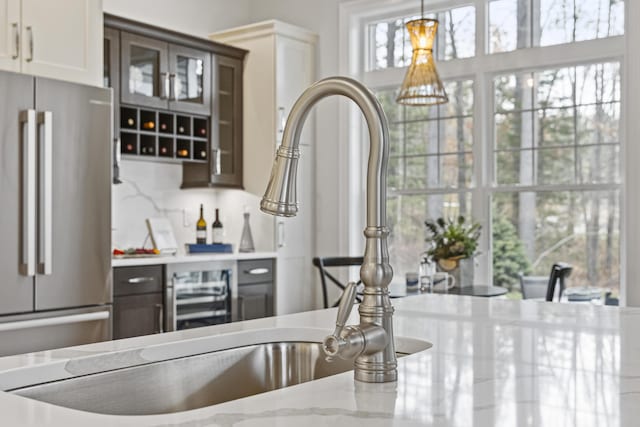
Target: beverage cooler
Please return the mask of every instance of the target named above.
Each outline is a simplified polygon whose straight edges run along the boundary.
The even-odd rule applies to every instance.
[[[233,270],[235,261],[217,261],[198,263],[172,264],[167,266],[167,281],[165,301],[167,307],[165,325],[168,331],[181,330],[230,322],[232,313],[231,306],[231,286]]]

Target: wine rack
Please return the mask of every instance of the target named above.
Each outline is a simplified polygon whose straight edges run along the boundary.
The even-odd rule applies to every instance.
[[[198,162],[204,162],[208,161],[210,128],[209,117],[186,114],[132,106],[122,105],[120,109],[120,124],[121,154],[147,160],[178,161],[186,160]]]

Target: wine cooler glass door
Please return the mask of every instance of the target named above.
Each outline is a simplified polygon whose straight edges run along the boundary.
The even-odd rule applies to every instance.
[[[173,283],[175,299],[175,313],[176,329],[186,329],[230,322],[231,318],[230,298],[230,278],[232,273],[231,269],[221,269],[217,270],[204,270],[173,273]]]

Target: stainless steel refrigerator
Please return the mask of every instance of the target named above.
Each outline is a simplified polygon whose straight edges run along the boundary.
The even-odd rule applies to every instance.
[[[0,110],[0,356],[107,340],[111,338],[111,321],[112,283],[110,262],[111,238],[111,143],[112,115],[110,90],[0,71],[0,92],[2,99]]]

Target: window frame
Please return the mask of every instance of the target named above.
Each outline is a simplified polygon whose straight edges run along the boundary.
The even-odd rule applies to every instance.
[[[626,291],[625,261],[627,252],[625,234],[628,230],[626,200],[629,193],[626,184],[628,176],[626,172],[626,132],[628,71],[627,57],[632,50],[628,43],[630,26],[625,24],[625,35],[541,47],[537,46],[506,52],[490,53],[487,38],[489,0],[450,0],[431,2],[425,5],[425,13],[473,4],[476,9],[476,54],[473,58],[455,59],[437,62],[438,70],[443,80],[471,79],[474,83],[473,168],[473,186],[469,188],[442,188],[416,192],[422,194],[455,193],[471,192],[473,218],[482,224],[484,230],[490,230],[492,195],[497,192],[567,190],[620,190],[620,226],[621,292],[623,305]],[[506,74],[596,63],[619,62],[621,76],[620,125],[620,183],[611,184],[523,185],[503,186],[494,185],[494,112],[495,104],[493,82],[495,77]],[[369,23],[394,17],[419,13],[421,4],[417,1],[398,4],[392,0],[356,0],[339,4],[340,25],[339,71],[358,79],[373,90],[401,84],[407,68],[392,68],[367,71],[372,51],[366,36]],[[339,195],[344,214],[340,222],[340,232],[348,240],[341,245],[353,253],[362,249],[361,237],[364,195],[356,189],[362,187],[362,177],[366,169],[366,128],[362,127],[358,111],[351,106],[341,104],[340,109],[339,138],[350,143],[340,151],[349,185]],[[476,265],[475,277],[482,283],[491,283],[492,273],[490,232],[481,233],[479,245],[481,254]],[[625,22],[629,24],[632,14],[640,15],[640,9],[627,0],[625,4]]]

